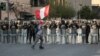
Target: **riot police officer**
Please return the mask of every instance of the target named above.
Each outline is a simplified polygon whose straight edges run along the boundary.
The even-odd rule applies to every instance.
[[[3,31],[3,41],[5,44],[6,40],[8,44],[9,43],[8,32],[8,27],[9,29],[8,25],[9,26],[7,22],[3,22],[3,25],[2,23],[1,27]]]

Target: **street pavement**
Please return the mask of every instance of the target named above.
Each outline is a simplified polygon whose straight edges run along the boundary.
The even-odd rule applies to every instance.
[[[90,45],[91,44],[73,44],[75,45],[69,44],[44,44],[45,48],[46,49],[41,50],[38,48],[38,44],[35,48],[36,49],[32,49],[30,44],[1,44],[0,42],[0,56],[100,56],[100,44],[96,44],[98,45],[94,44]]]

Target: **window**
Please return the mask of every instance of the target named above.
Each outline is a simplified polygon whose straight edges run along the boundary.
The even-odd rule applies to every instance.
[[[35,7],[33,6],[37,7],[38,5],[38,0],[30,0],[30,3],[31,7]]]
[[[45,4],[45,0],[39,0],[40,5],[44,5]]]
[[[34,6],[38,6],[38,0],[34,0],[33,3],[34,1]]]
[[[6,3],[5,2],[1,2],[0,5],[0,9],[2,10],[6,10]]]
[[[30,4],[32,7],[43,6],[47,4],[48,4],[48,0],[30,0]]]

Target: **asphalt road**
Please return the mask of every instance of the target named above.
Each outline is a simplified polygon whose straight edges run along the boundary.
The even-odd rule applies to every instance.
[[[45,48],[44,50],[40,50],[38,47],[38,44],[35,49],[32,49],[30,44],[0,44],[0,56],[100,56],[100,44],[96,45],[97,44],[88,45],[90,44],[75,44],[77,45],[65,44],[62,45],[58,44],[60,45],[54,44],[56,45],[52,44],[48,44],[50,45],[46,44],[45,45],[44,44]]]

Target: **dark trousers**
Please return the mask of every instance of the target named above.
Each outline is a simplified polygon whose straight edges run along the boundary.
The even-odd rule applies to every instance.
[[[3,36],[3,43],[9,43],[10,41],[10,39],[8,35],[4,35],[6,36]]]
[[[36,39],[34,43],[34,47],[36,45],[39,40],[40,40],[40,46],[44,45],[43,44],[43,37],[39,35],[36,35]]]
[[[18,39],[15,34],[11,36],[12,40],[11,38],[12,42],[13,43],[17,43]]]
[[[90,43],[88,41],[89,33],[86,33],[86,43]]]
[[[33,41],[34,43],[36,38],[34,33],[32,34],[30,34],[29,38],[29,42],[31,45],[31,41],[33,37]]]
[[[0,37],[0,43],[2,40],[1,35]]]

